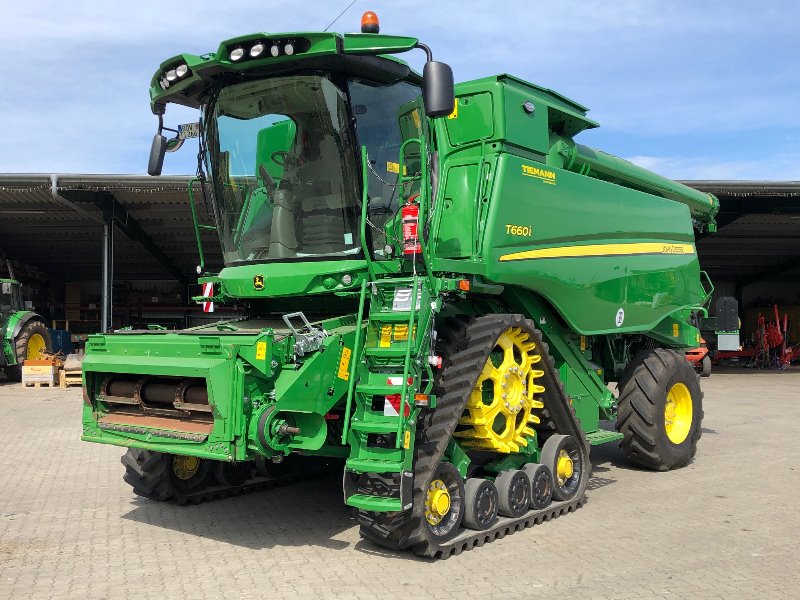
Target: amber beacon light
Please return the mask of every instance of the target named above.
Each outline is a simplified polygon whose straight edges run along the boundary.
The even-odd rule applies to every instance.
[[[368,33],[377,34],[380,30],[380,26],[378,17],[376,13],[372,11],[367,11],[363,13],[361,20],[361,33]]]

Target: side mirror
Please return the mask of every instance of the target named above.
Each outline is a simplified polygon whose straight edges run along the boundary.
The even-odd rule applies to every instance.
[[[446,63],[430,60],[425,63],[423,71],[423,99],[425,112],[428,117],[436,117],[450,115],[453,111],[455,98],[453,73],[451,67]]]
[[[5,295],[10,295],[12,290],[11,283],[5,282],[1,284],[0,285],[0,293],[4,294]]]
[[[147,171],[150,176],[156,176],[161,175],[165,154],[167,147],[167,138],[159,133],[156,133],[152,142]]]
[[[181,148],[185,141],[185,140],[177,137],[176,138],[172,138],[167,141],[166,148],[166,152],[173,152],[177,151]]]

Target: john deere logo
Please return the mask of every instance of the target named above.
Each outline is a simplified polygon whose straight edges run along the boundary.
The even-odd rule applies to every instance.
[[[265,287],[265,279],[263,275],[259,274],[254,276],[253,281],[253,285],[255,290],[263,290]]]

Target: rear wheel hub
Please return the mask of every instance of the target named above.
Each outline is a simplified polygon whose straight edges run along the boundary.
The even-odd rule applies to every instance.
[[[438,525],[449,512],[451,503],[450,496],[446,486],[443,481],[436,479],[430,483],[426,501],[425,510],[426,520],[432,525]]]
[[[180,480],[187,481],[196,475],[200,467],[200,461],[198,458],[189,456],[174,456],[172,463],[173,472]]]
[[[692,413],[693,413],[691,393],[686,385],[682,383],[675,383],[668,391],[665,405],[664,414],[665,431],[670,441],[674,444],[680,444],[687,438],[692,424]]]
[[[35,359],[39,357],[41,353],[47,349],[47,346],[43,336],[38,333],[34,333],[28,340],[25,359]]]

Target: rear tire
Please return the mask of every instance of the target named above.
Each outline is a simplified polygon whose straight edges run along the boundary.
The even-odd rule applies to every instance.
[[[701,369],[700,376],[705,378],[706,377],[710,377],[711,373],[712,365],[710,356],[706,355],[701,362]]]
[[[631,367],[630,376],[620,389],[619,406],[616,427],[624,436],[620,444],[631,464],[654,470],[664,471],[685,466],[690,462],[696,452],[696,445],[702,434],[701,426],[703,417],[702,400],[703,396],[699,383],[699,379],[692,366],[683,356],[675,351],[657,348],[637,357]]]

